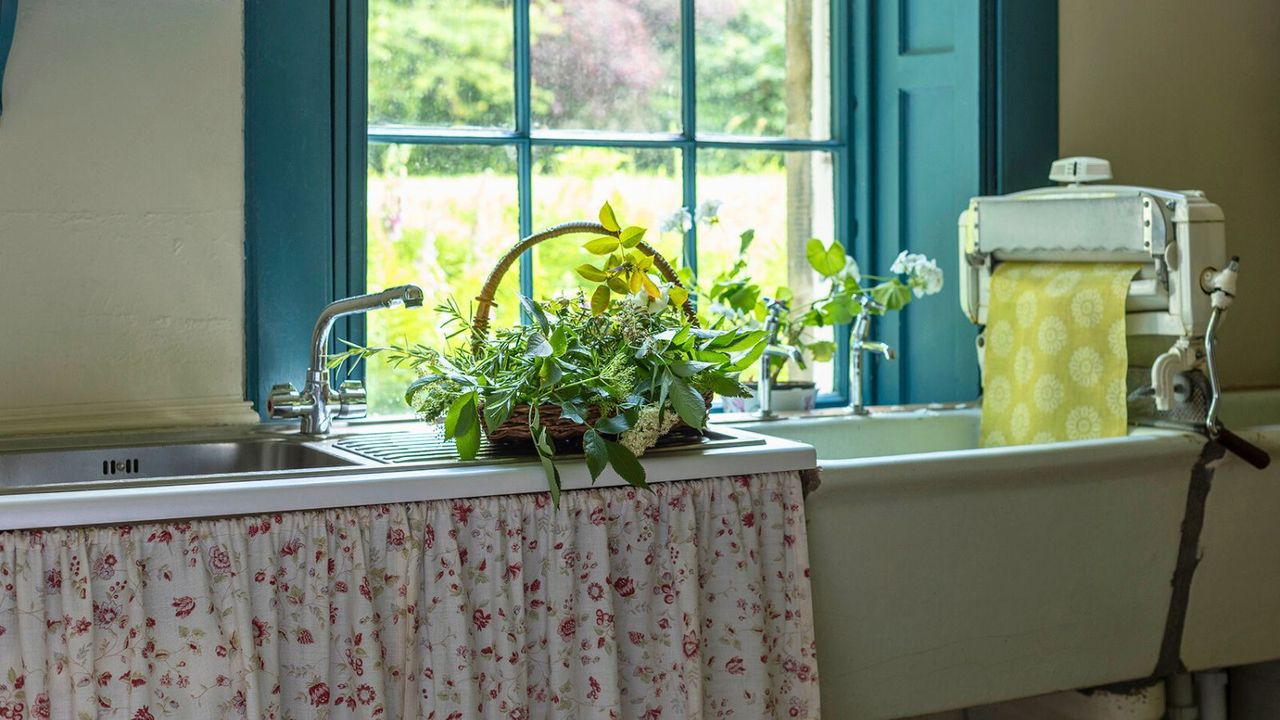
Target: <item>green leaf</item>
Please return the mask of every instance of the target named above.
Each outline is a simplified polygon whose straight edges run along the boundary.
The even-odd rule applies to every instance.
[[[875,300],[884,306],[888,310],[899,310],[908,304],[912,298],[911,288],[895,278],[871,288],[870,293]]]
[[[711,391],[723,397],[746,397],[751,395],[750,390],[735,379],[720,375],[711,375],[709,385]]]
[[[525,311],[537,324],[544,334],[549,331],[549,322],[540,304],[526,296],[520,294],[519,301],[521,306]]]
[[[604,468],[608,465],[609,459],[608,449],[605,441],[596,430],[592,429],[585,433],[583,440],[585,458],[593,485]]]
[[[731,372],[742,372],[748,369],[757,361],[764,351],[766,343],[762,340],[755,345],[749,350],[739,353],[733,353],[731,357],[737,357],[727,369]]]
[[[710,350],[704,350],[698,349],[693,352],[693,357],[698,360],[715,364],[727,363],[730,359],[730,355],[725,352]]]
[[[596,255],[608,255],[620,247],[620,242],[615,238],[607,236],[601,236],[587,242],[582,246],[589,252]]]
[[[631,428],[633,420],[628,418],[625,413],[620,413],[596,422],[593,427],[599,432],[616,435],[621,433]]]
[[[610,464],[617,474],[633,487],[648,488],[645,471],[643,466],[629,449],[619,443],[605,440]]]
[[[604,271],[590,264],[582,264],[576,268],[577,274],[591,282],[604,282],[608,276]]]
[[[625,248],[633,248],[641,242],[646,232],[646,228],[632,226],[624,229],[620,232],[618,240],[621,246]]]
[[[682,325],[678,331],[671,337],[671,344],[678,347],[686,347],[692,335],[690,325]]]
[[[677,413],[684,422],[694,428],[702,428],[706,426],[707,412],[704,399],[700,393],[683,380],[679,378],[672,379],[670,400]]]
[[[599,219],[601,224],[607,229],[611,231],[616,232],[620,230],[619,224],[617,220],[613,209],[610,204],[606,201],[602,206],[599,212]]]
[[[480,430],[476,408],[476,392],[470,392],[457,398],[451,405],[445,421],[445,439],[454,439],[459,456],[462,460],[471,460],[475,458],[480,444]]]
[[[611,276],[607,282],[607,287],[611,290],[621,295],[626,295],[631,293],[631,291],[627,281],[618,276]]]
[[[586,424],[585,416],[589,410],[575,399],[560,401],[561,416],[579,424]]]
[[[602,315],[608,308],[610,300],[610,288],[606,285],[599,285],[593,293],[591,299],[591,310],[594,315]]]
[[[472,460],[476,458],[480,444],[481,438],[481,429],[478,422],[475,421],[475,417],[474,406],[472,406],[472,420],[466,431],[459,435],[455,439],[455,443],[460,459],[467,460]]]
[[[550,357],[553,353],[553,345],[540,333],[530,333],[527,346],[526,355],[533,357]]]
[[[491,431],[502,425],[509,418],[513,408],[515,390],[495,393],[486,399],[484,410],[485,422]]]
[[[755,233],[754,229],[747,229],[740,234],[740,255],[746,253],[755,238]]]
[[[453,439],[458,433],[458,428],[463,408],[469,405],[471,406],[474,414],[474,393],[467,393],[456,397],[451,404],[446,415],[444,426],[444,430],[446,439]]]
[[[838,243],[834,242],[828,247],[824,247],[821,241],[815,238],[809,240],[806,246],[806,258],[815,271],[827,278],[837,276],[845,265],[845,251]]]
[[[549,341],[553,350],[552,357],[559,357],[563,356],[568,348],[569,341],[568,332],[564,325],[557,325],[549,337]]]
[[[836,349],[836,344],[831,341],[817,341],[807,345],[807,349],[815,362],[827,362],[831,360]]]
[[[713,366],[717,363],[704,361],[688,360],[684,360],[671,364],[671,370],[677,376],[683,378],[688,378]]]
[[[560,492],[560,475],[557,468],[551,458],[541,454],[539,454],[540,461],[547,479],[549,490],[554,507],[559,508]]]

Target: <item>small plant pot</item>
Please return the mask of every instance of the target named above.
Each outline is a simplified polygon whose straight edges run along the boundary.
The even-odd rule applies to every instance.
[[[816,407],[817,391],[816,384],[812,382],[779,382],[772,386],[772,408],[774,412],[789,412],[810,411]],[[752,389],[752,397],[721,398],[725,412],[735,413],[740,412],[755,412],[760,409],[754,382],[746,385]]]

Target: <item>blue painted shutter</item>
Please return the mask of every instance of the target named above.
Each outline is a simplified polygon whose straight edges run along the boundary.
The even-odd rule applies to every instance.
[[[898,361],[874,360],[874,399],[878,403],[972,400],[979,394],[979,380],[974,344],[976,330],[961,313],[958,301],[957,217],[981,188],[981,11],[979,0],[872,0],[868,25],[871,60],[869,90],[872,101],[860,119],[869,122],[870,182],[869,224],[871,265],[864,272],[883,273],[901,250],[923,253],[938,260],[946,275],[943,293],[914,301],[903,311],[878,320],[874,333],[899,351]]]

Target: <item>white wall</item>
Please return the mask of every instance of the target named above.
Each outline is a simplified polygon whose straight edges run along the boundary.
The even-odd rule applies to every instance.
[[[1229,251],[1242,257],[1239,293],[1223,332],[1223,376],[1228,387],[1280,386],[1280,158],[1280,3],[1275,0],[1060,0],[1060,85],[1061,155],[1097,155],[1111,160],[1117,181],[1178,189],[1199,188],[1224,209]]]
[[[243,402],[243,141],[242,2],[238,0],[28,0],[20,4],[16,36],[5,80],[5,114],[0,119],[0,379],[0,433],[251,420]]]

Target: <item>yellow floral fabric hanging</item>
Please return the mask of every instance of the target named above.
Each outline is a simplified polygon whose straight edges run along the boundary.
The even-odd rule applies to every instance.
[[[1125,377],[1127,368],[1125,303],[1130,281],[1139,268],[1137,264],[1009,263],[1000,264],[992,275],[985,343],[981,446],[987,447],[1119,436],[1126,434],[1127,418]]]

